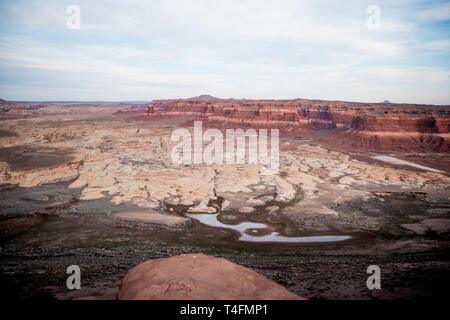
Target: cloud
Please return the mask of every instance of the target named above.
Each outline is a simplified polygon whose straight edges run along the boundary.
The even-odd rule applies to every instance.
[[[409,67],[387,66],[372,66],[361,69],[362,73],[366,75],[376,77],[378,82],[391,83],[399,83],[397,82],[406,83],[417,82],[421,83],[426,82],[433,82],[440,83],[438,82],[448,83],[450,79],[450,69],[431,67]]]
[[[439,21],[449,20],[450,18],[450,2],[437,6],[420,12],[419,13],[419,17],[424,20]]]
[[[429,50],[436,50],[440,51],[443,50],[447,50],[447,53],[450,48],[450,40],[437,40],[433,41],[430,41],[425,43],[423,48]]]
[[[380,30],[369,30],[366,26],[368,3],[360,1],[324,2],[289,0],[280,1],[252,0],[207,1],[203,0],[179,1],[172,0],[132,1],[117,0],[99,1],[77,0],[81,10],[81,30],[67,30],[66,25],[68,1],[25,1],[0,1],[0,97],[39,97],[76,99],[143,99],[193,96],[204,92],[227,97],[255,97],[282,98],[305,97],[356,100],[384,100],[386,91],[392,96],[404,97],[402,101],[448,103],[448,94],[439,91],[449,83],[447,61],[449,48],[448,33],[435,29],[429,21],[446,18],[443,14],[448,6],[431,4],[434,9],[418,10],[423,4],[419,1],[380,1],[382,22]]]

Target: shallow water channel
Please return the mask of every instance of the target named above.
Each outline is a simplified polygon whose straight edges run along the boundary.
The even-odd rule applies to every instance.
[[[352,238],[352,236],[346,235],[334,235],[314,236],[294,237],[282,236],[270,226],[264,223],[246,222],[242,222],[238,224],[224,224],[217,219],[219,213],[215,214],[186,214],[187,217],[194,219],[205,225],[218,228],[230,229],[239,233],[239,241],[250,242],[268,242],[272,243],[276,242],[281,243],[309,243],[332,242],[336,242],[348,240]]]

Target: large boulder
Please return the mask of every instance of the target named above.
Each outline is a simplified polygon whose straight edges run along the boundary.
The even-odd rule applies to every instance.
[[[290,292],[280,285],[249,269],[231,262],[225,259],[201,254],[186,254],[168,258],[150,260],[140,264],[129,271],[121,285],[117,297],[120,300],[189,300],[208,300],[212,299],[225,300],[236,300],[281,299],[298,300],[304,299]]]

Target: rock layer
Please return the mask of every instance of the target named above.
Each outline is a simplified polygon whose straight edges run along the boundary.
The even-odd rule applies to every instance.
[[[358,149],[378,151],[450,152],[449,142],[450,114],[450,106],[445,106],[402,104],[378,104],[298,99],[290,100],[251,100],[217,99],[212,97],[208,99],[200,99],[160,100],[154,101],[149,105],[160,111],[146,117],[189,115],[195,116],[197,120],[204,120],[206,125],[222,128],[280,128],[280,134],[288,136],[304,136],[316,138],[325,144],[347,149]]]
[[[304,299],[290,292],[280,285],[249,269],[231,262],[225,259],[201,254],[186,254],[173,257],[146,261],[130,270],[122,282],[117,296],[119,300],[209,300],[261,300],[272,299],[281,300],[285,299],[294,300]]]

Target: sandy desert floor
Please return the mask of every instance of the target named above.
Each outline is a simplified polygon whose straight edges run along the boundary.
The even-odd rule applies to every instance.
[[[170,152],[174,144],[169,138],[173,130],[190,119],[186,116],[155,121],[130,119],[130,114],[115,114],[124,106],[105,105],[50,104],[41,108],[18,104],[0,112],[0,218],[2,295],[6,298],[66,299],[90,295],[113,299],[122,278],[130,268],[142,261],[184,253],[200,252],[223,257],[257,271],[297,294],[312,299],[377,299],[446,297],[450,281],[449,242],[450,218],[450,169],[447,165],[432,166],[437,163],[448,163],[448,156],[440,154],[401,154],[393,156],[441,170],[437,172],[401,164],[393,164],[374,158],[375,154],[327,148],[315,142],[282,137],[280,141],[280,169],[278,174],[262,175],[259,165],[176,165],[171,163]],[[349,236],[345,241],[317,243],[268,243],[241,241],[233,226],[243,223],[265,223],[266,228],[247,231],[253,239],[275,231],[280,237]],[[68,291],[66,287],[66,267],[74,263],[82,269],[82,290]],[[368,265],[380,265],[382,276],[382,290],[368,290],[366,286]],[[200,223],[193,215],[215,214],[222,227],[216,228]]]

